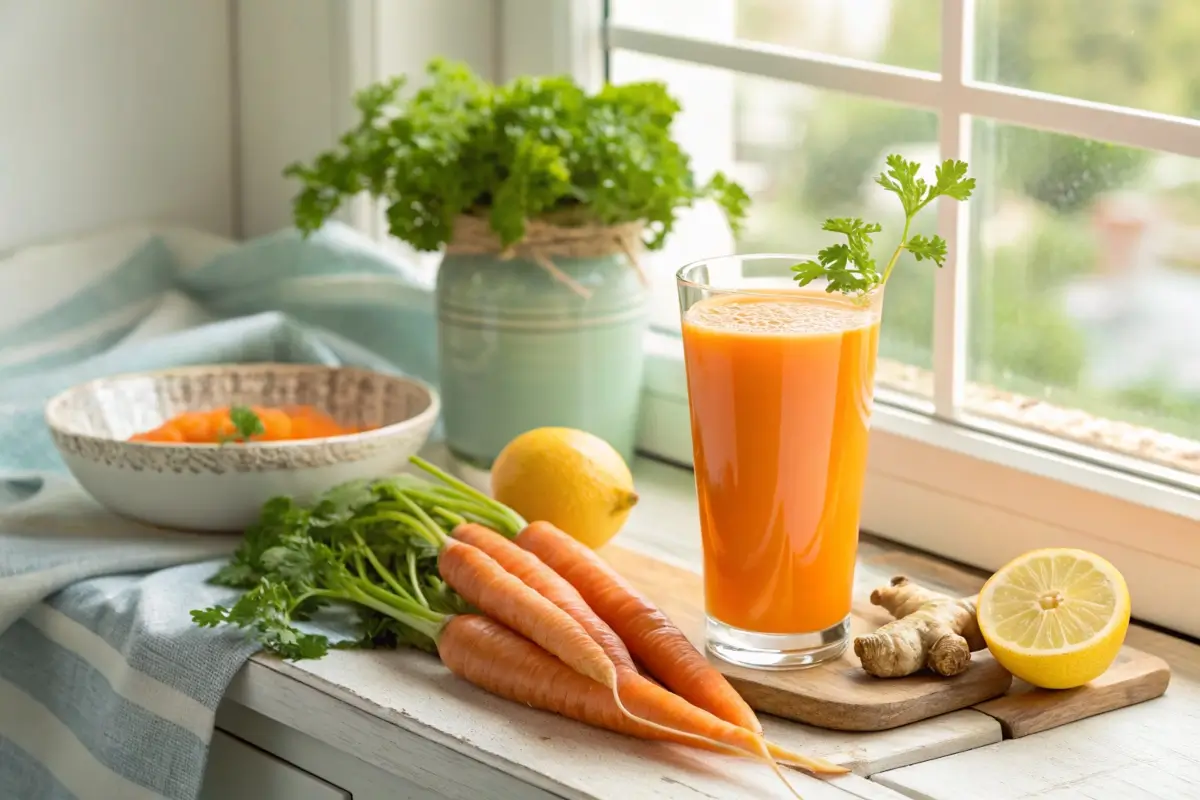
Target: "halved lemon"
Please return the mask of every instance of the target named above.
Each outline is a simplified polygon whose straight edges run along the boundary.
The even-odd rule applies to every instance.
[[[1096,554],[1077,549],[1055,548],[1030,551],[1005,565],[987,581],[980,594],[978,604],[978,625],[992,655],[1013,675],[1041,688],[1062,689],[1080,686],[1102,675],[1116,658],[1124,640],[1130,620],[1130,598],[1124,578],[1113,565]]]

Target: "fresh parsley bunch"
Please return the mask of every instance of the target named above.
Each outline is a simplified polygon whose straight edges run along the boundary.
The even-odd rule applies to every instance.
[[[740,229],[750,200],[742,188],[721,173],[698,186],[686,154],[672,137],[669,129],[680,107],[660,82],[607,85],[590,95],[568,77],[521,77],[501,87],[482,80],[462,64],[435,58],[428,66],[429,84],[407,97],[402,96],[406,78],[399,76],[363,89],[353,99],[362,119],[344,135],[336,148],[318,155],[310,164],[294,163],[284,173],[303,184],[294,201],[294,221],[303,232],[315,231],[347,199],[364,192],[385,201],[390,233],[420,250],[435,250],[452,238],[455,219],[465,213],[486,214],[503,247],[522,240],[528,220],[541,218],[561,224],[643,222],[646,226],[646,247],[658,250],[674,226],[678,210],[706,197],[719,203],[735,231]]]
[[[892,153],[886,160],[888,168],[876,178],[876,183],[899,198],[906,216],[900,241],[883,271],[879,271],[871,254],[872,237],[883,230],[878,223],[867,223],[858,218],[828,218],[822,226],[824,230],[844,235],[846,240],[820,250],[816,259],[793,266],[794,278],[802,287],[821,277],[825,280],[827,293],[839,292],[861,296],[886,283],[902,252],[906,250],[918,261],[929,260],[942,267],[947,253],[947,243],[939,236],[909,235],[911,224],[916,215],[938,197],[948,197],[960,201],[968,200],[975,186],[975,179],[967,177],[967,163],[948,159],[935,169],[935,182],[931,185],[918,176],[920,164]]]

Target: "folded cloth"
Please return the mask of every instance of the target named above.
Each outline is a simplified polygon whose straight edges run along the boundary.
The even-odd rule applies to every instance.
[[[237,537],[190,534],[153,528],[113,515],[90,498],[64,471],[42,419],[44,403],[51,395],[85,380],[117,373],[192,364],[269,361],[356,365],[384,371],[429,374],[435,330],[420,296],[429,289],[383,252],[339,229],[335,236],[305,246],[295,235],[281,235],[240,247],[224,246],[213,260],[177,272],[179,281],[164,287],[161,263],[148,264],[141,249],[141,268],[123,265],[77,290],[104,299],[96,304],[65,296],[0,333],[0,798],[97,800],[196,797],[200,789],[217,706],[234,674],[257,647],[237,632],[197,628],[191,623],[189,610],[232,601],[234,593],[206,582],[235,545]],[[394,289],[372,311],[381,325],[388,322],[388,304],[405,295],[411,304],[395,306],[398,320],[385,334],[403,330],[409,344],[388,339],[388,358],[369,346],[378,331],[338,322],[354,316],[343,295],[323,310],[310,293],[297,309],[312,316],[305,323],[271,308],[288,306],[288,258],[304,264],[309,279],[318,271],[352,288],[358,276],[375,287],[383,279]],[[102,346],[81,347],[96,324],[112,328]],[[3,275],[15,287],[38,274],[13,275]],[[257,266],[251,304],[245,274]],[[17,354],[5,371],[5,343]],[[208,323],[233,309],[243,316]],[[37,353],[40,369],[30,370],[29,353]],[[254,257],[236,267],[242,249]],[[104,319],[86,318],[99,305]],[[31,331],[46,333],[43,348]],[[122,291],[134,298],[123,306]]]

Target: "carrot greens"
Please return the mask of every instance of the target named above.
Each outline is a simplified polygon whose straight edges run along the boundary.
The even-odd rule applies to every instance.
[[[373,647],[405,644],[432,652],[439,627],[447,615],[468,612],[469,606],[438,574],[437,555],[449,536],[435,515],[452,524],[467,517],[482,518],[496,513],[468,496],[411,476],[345,484],[331,489],[307,507],[283,496],[266,503],[256,524],[247,530],[231,560],[214,575],[210,582],[245,591],[230,607],[219,605],[192,611],[192,621],[205,628],[228,624],[249,631],[264,648],[289,659],[320,658],[332,647]],[[350,610],[358,637],[332,641],[321,618]],[[407,493],[418,493],[424,501],[419,505]]]
[[[493,529],[511,536],[516,536],[528,523],[514,510],[498,502],[492,498],[419,456],[412,456],[409,461],[444,484],[433,491],[444,496],[461,498],[460,503],[469,510],[468,518],[472,514],[490,518]],[[413,496],[420,497],[418,492]]]
[[[918,213],[938,197],[948,197],[961,202],[968,199],[975,187],[975,179],[967,177],[967,163],[948,159],[935,168],[935,181],[931,185],[918,176],[920,164],[893,153],[887,157],[887,169],[876,178],[876,184],[900,198],[905,218],[899,243],[881,272],[872,254],[873,236],[883,230],[879,223],[869,223],[859,218],[828,218],[822,226],[823,230],[843,235],[847,241],[830,245],[819,251],[816,260],[808,260],[792,267],[797,283],[802,287],[818,279],[825,279],[827,291],[861,296],[886,283],[903,252],[907,250],[918,261],[930,260],[942,268],[947,254],[947,244],[941,236],[910,235],[911,224]]]

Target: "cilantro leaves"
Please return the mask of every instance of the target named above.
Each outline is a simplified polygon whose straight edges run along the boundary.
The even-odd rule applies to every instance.
[[[319,658],[327,652],[330,646],[328,638],[320,634],[302,632],[293,626],[295,599],[285,585],[264,580],[259,585],[244,594],[229,609],[219,605],[191,612],[192,621],[200,627],[216,627],[224,623],[252,630],[262,647],[288,659]]]
[[[831,218],[826,220],[821,229],[844,235],[847,242],[830,245],[818,252],[817,258],[793,266],[794,278],[801,287],[820,279],[826,280],[826,292],[862,295],[886,283],[902,251],[908,250],[917,261],[931,260],[939,267],[943,266],[947,253],[947,244],[940,236],[908,235],[913,218],[935,199],[944,196],[960,201],[968,200],[975,186],[975,179],[967,177],[967,163],[948,159],[935,168],[935,183],[931,185],[917,175],[921,165],[893,153],[887,157],[887,169],[876,178],[876,184],[899,197],[905,214],[905,222],[900,242],[881,274],[871,253],[872,235],[882,231],[880,224],[866,222],[857,218]]]
[[[428,66],[429,83],[405,99],[403,76],[365,87],[354,99],[361,121],[341,137],[337,147],[316,156],[311,163],[293,163],[284,172],[302,184],[293,204],[294,223],[305,233],[319,228],[346,200],[362,192],[385,201],[390,234],[421,250],[434,251],[451,239],[455,218],[466,213],[485,214],[504,247],[521,240],[529,219],[541,218],[613,224],[640,220],[646,224],[646,247],[660,249],[676,222],[677,210],[709,197],[721,206],[735,231],[740,229],[750,200],[741,186],[720,173],[698,186],[688,156],[669,133],[680,106],[660,82],[607,85],[590,95],[568,77],[522,77],[499,87],[481,79],[462,64],[435,59]]]

